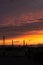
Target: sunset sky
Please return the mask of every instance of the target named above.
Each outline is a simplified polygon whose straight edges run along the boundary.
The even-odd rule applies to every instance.
[[[12,40],[13,40],[15,44],[20,45],[18,44],[22,45],[23,44],[23,40],[27,41],[26,42],[26,44],[30,44],[28,45],[33,44],[31,45],[36,44],[43,44],[43,0],[0,0],[0,44],[3,44],[2,38],[3,40],[3,35],[4,35],[6,39],[5,43],[6,41],[6,44],[11,44]]]

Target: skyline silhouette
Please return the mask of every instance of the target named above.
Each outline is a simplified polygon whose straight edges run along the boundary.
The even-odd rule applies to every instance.
[[[10,40],[10,43],[9,41],[7,45],[6,42],[6,36],[4,36],[2,37],[3,41],[2,39],[2,44],[0,42],[0,45],[5,45],[5,46],[8,45],[17,46],[15,45],[20,46],[18,45],[22,46],[31,46],[36,47],[34,46],[39,46],[43,45],[43,43],[39,43],[35,44],[36,43],[32,44],[27,43],[32,41],[30,40],[28,40],[28,42],[24,40],[21,41],[23,42],[15,40]],[[22,42],[22,45],[21,44]]]

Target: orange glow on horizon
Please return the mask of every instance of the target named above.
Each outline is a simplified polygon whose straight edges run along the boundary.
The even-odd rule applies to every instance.
[[[38,30],[36,31],[32,31],[28,32],[23,35],[16,38],[14,38],[6,39],[5,42],[6,45],[11,45],[12,43],[12,39],[14,44],[15,45],[23,45],[23,40],[25,40],[26,44],[29,45],[34,45],[39,44],[43,44],[43,30]],[[3,44],[3,40],[0,40],[0,45]]]

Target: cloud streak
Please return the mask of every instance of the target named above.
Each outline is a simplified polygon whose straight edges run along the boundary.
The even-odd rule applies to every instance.
[[[43,30],[43,22],[34,22],[32,23],[24,24],[20,26],[11,26],[1,27],[0,30],[0,40],[4,34],[5,35],[7,39],[8,38],[13,38],[14,36],[14,38],[25,34],[27,32],[40,30]],[[29,32],[29,34],[30,34],[30,33]]]

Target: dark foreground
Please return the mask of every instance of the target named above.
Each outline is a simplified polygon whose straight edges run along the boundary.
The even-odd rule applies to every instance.
[[[0,64],[3,65],[1,64],[5,65],[3,64],[10,65],[28,65],[26,64],[31,65],[33,64],[34,65],[43,65],[43,46],[36,47],[26,46],[17,46],[19,47],[13,46],[0,46]]]

